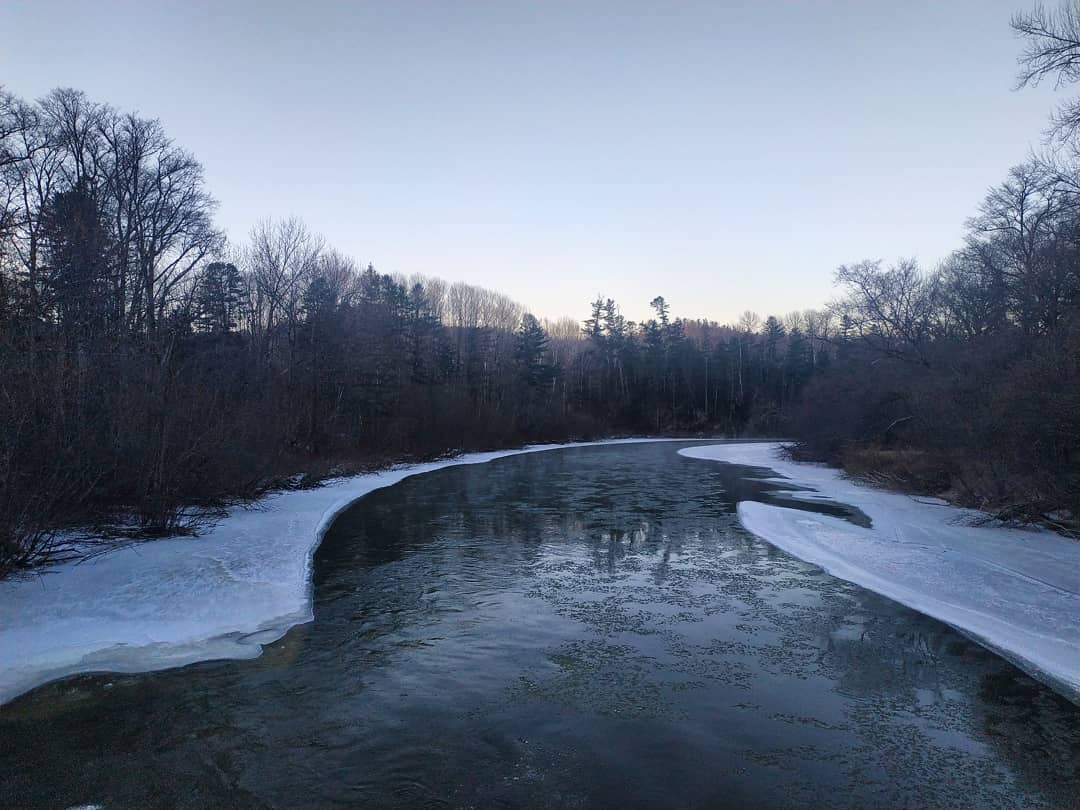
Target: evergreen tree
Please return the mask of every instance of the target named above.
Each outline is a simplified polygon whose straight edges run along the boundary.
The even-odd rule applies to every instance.
[[[527,313],[523,316],[521,325],[515,336],[515,345],[514,356],[519,368],[522,379],[531,387],[535,388],[550,383],[553,377],[553,368],[544,362],[548,343],[548,336],[539,322],[532,314]]]
[[[232,332],[238,328],[244,301],[245,287],[242,276],[234,263],[212,262],[206,266],[196,284],[194,322],[197,329],[216,334]]]
[[[775,365],[778,363],[780,355],[780,347],[785,335],[785,329],[779,319],[774,316],[770,315],[766,320],[762,331],[765,338],[765,359],[768,364]]]
[[[53,196],[43,217],[44,243],[48,260],[49,289],[43,291],[42,300],[49,301],[56,318],[66,330],[84,337],[105,332],[109,311],[109,236],[97,203],[85,182],[79,182],[76,186]]]

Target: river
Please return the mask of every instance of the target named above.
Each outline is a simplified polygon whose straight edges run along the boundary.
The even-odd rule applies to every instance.
[[[733,512],[738,500],[762,500],[867,521],[843,504],[793,502],[745,469],[677,456],[677,442],[570,448],[438,470],[362,497],[336,520],[315,555],[314,622],[293,629],[255,660],[210,662],[151,674],[78,676],[45,685],[0,709],[0,807],[553,807],[1069,807],[1080,797],[1080,709],[945,625],[807,565],[742,531]]]

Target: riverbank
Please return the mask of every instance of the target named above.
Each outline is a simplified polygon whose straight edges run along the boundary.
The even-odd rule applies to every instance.
[[[50,478],[41,482],[31,505],[7,502],[0,491],[0,581],[91,558],[130,544],[181,536],[200,537],[233,511],[252,507],[281,492],[316,488],[337,480],[378,473],[395,468],[451,459],[467,454],[523,449],[535,445],[561,445],[636,438],[642,435],[615,431],[536,437],[530,442],[519,436],[502,442],[460,445],[453,449],[438,445],[409,452],[371,451],[316,456],[301,454],[274,461],[275,473],[232,470],[228,476],[212,464],[205,478],[217,484],[187,493],[174,493],[170,501],[153,506],[145,501],[86,503],[86,492],[77,497],[62,487],[52,488]],[[706,439],[698,432],[670,430],[649,436],[654,439]]]
[[[220,658],[252,658],[294,626],[312,620],[312,553],[336,515],[359,497],[412,476],[453,465],[482,463],[516,454],[613,443],[687,440],[639,438],[538,446],[466,455],[329,480],[317,487],[276,492],[255,503],[233,508],[199,537],[178,536],[124,546],[86,560],[65,563],[37,576],[0,581],[0,704],[46,681],[77,673],[100,671],[147,671]],[[786,460],[776,442],[743,442],[681,449],[689,457],[771,469],[785,482],[813,488],[794,497],[840,501],[864,512],[874,523],[868,530],[837,518],[744,500],[738,506],[739,521],[755,535],[844,579],[881,594],[960,629],[1080,703],[1080,544],[1047,531],[968,525],[980,513],[859,484],[832,468]]]
[[[987,514],[954,506],[939,499],[914,497],[855,481],[833,467],[788,460],[777,443],[717,445],[679,450],[683,456],[768,469],[780,476],[772,479],[811,490],[788,495],[805,500],[829,499],[857,508],[872,520],[871,528],[863,528],[843,519],[756,502],[742,501],[737,508],[740,521],[749,532],[803,560],[818,565],[833,575],[883,595],[955,627],[1080,704],[1080,543],[1046,529],[1017,529],[987,522]]]
[[[454,465],[483,463],[507,456],[565,447],[659,440],[641,438],[533,446],[517,449],[469,454],[429,462],[396,466],[381,471],[328,480],[318,487],[275,492],[252,504],[231,508],[199,537],[177,536],[126,545],[88,559],[68,561],[34,577],[0,580],[0,705],[40,684],[72,674],[97,671],[137,672],[180,666],[204,660],[258,657],[263,645],[282,637],[291,627],[311,620],[311,568],[313,551],[335,516],[360,496],[415,475]]]
[[[989,520],[1016,526],[1041,526],[1080,541],[1080,515],[1066,508],[1063,502],[1047,500],[1045,493],[1022,477],[1008,478],[992,465],[978,459],[954,460],[926,450],[851,446],[835,458],[835,465],[853,478],[905,494],[940,498],[955,506],[985,513]],[[828,458],[803,457],[802,448],[793,446],[793,459],[801,461],[832,463]]]

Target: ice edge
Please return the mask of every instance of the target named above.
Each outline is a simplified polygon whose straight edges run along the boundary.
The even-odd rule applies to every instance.
[[[363,496],[411,477],[453,466],[485,463],[509,456],[567,448],[687,439],[634,438],[531,446],[519,449],[476,453],[331,480],[315,489],[272,493],[251,506],[233,509],[207,532],[196,538],[174,537],[125,546],[85,562],[59,565],[38,577],[0,582],[0,706],[38,686],[70,675],[109,672],[126,673],[159,670],[212,660],[254,658],[261,654],[263,645],[282,638],[291,628],[313,620],[313,559],[324,534],[339,514]]]
[[[839,518],[750,501],[739,502],[736,511],[744,529],[765,541],[836,576],[945,623],[1014,664],[1075,703],[1080,704],[1080,544],[1047,531],[969,525],[973,512],[937,502],[925,502],[851,481],[824,465],[796,463],[779,457],[780,443],[746,445],[734,444],[681,448],[679,455],[770,470],[784,477],[765,479],[815,488],[821,495],[864,511],[874,524],[866,530]]]

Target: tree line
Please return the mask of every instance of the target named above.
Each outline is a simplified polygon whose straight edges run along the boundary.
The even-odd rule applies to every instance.
[[[57,526],[88,525],[147,535],[194,531],[207,511],[279,486],[298,485],[337,472],[408,456],[627,432],[772,432],[815,369],[827,363],[833,317],[816,311],[763,322],[749,312],[737,328],[673,318],[663,297],[653,302],[656,317],[638,325],[623,318],[613,300],[598,299],[585,326],[572,321],[542,322],[504,295],[465,284],[382,273],[338,252],[296,218],[263,220],[242,243],[230,244],[214,222],[215,204],[198,161],[168,137],[159,121],[121,112],[72,89],[58,89],[35,103],[0,93],[0,571],[49,558]]]
[[[938,267],[926,271],[913,261],[863,261],[838,268],[841,296],[828,307],[762,318],[748,311],[731,325],[676,317],[662,295],[651,301],[653,316],[637,324],[623,317],[616,301],[599,296],[585,322],[539,320],[507,296],[466,284],[384,273],[338,252],[297,218],[262,220],[243,241],[230,243],[214,222],[215,204],[197,159],[168,137],[160,122],[117,110],[68,88],[29,102],[0,89],[0,573],[55,557],[57,527],[81,526],[140,535],[196,531],[202,518],[229,503],[389,460],[516,444],[631,433],[794,436],[799,454],[920,491],[941,492],[1012,518],[1048,522],[1073,532],[1080,509],[1080,164],[1076,104],[1066,103],[1053,119],[1049,150],[1018,165],[989,193],[967,224],[965,242]],[[1080,4],[1071,0],[1057,10],[1018,15],[1013,26],[1027,38],[1020,82],[1080,78]]]

